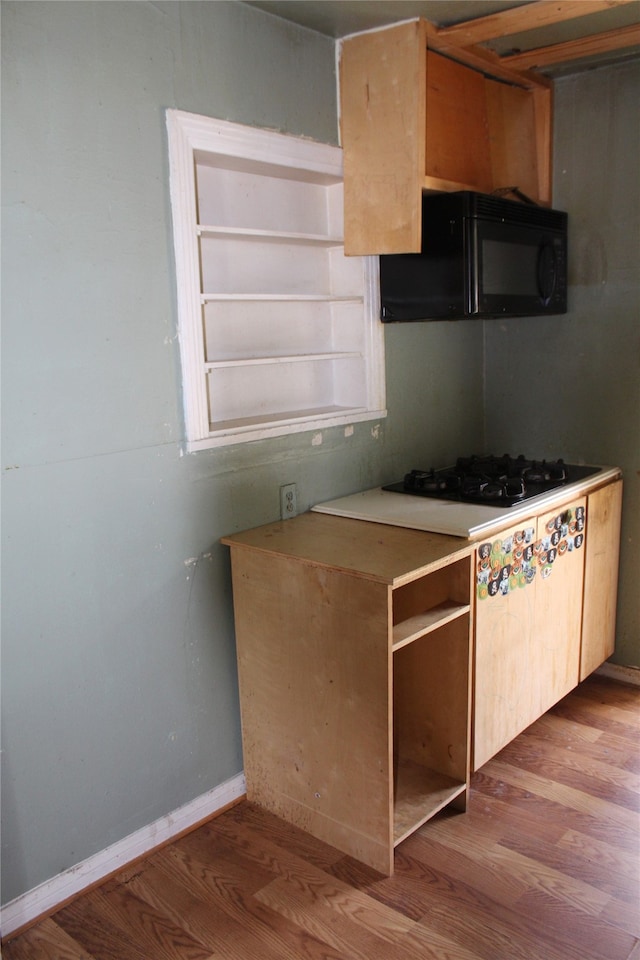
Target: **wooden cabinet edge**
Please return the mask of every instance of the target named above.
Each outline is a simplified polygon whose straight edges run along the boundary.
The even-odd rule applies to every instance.
[[[538,202],[550,206],[552,202],[553,152],[553,131],[554,87],[537,87],[531,91],[533,100],[535,129],[536,161],[538,180]]]
[[[590,492],[587,499],[587,528],[581,650],[580,654],[579,681],[583,680],[613,654],[615,646],[616,607],[619,570],[619,548],[622,506],[623,480],[619,478]]]

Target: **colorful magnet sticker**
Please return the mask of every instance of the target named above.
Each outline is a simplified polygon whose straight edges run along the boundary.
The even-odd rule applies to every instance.
[[[550,576],[554,564],[568,553],[581,547],[584,541],[585,517],[584,507],[580,506],[566,510],[547,521],[543,537],[535,541],[535,528],[529,527],[516,532],[505,539],[479,544],[477,551],[477,595],[480,600],[499,595],[503,595],[532,583],[537,573],[544,579]]]

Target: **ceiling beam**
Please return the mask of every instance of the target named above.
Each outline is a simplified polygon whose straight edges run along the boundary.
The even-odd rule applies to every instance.
[[[618,7],[626,6],[639,0],[533,0],[525,5],[510,8],[488,16],[441,28],[425,20],[428,47],[491,76],[529,89],[553,85],[552,81],[535,70],[548,66],[640,45],[640,24],[635,24],[582,38],[536,49],[502,56],[482,44],[495,39],[507,37],[570,20],[582,18]]]
[[[442,28],[436,28],[438,41],[441,51],[448,47],[465,47],[567,21],[576,18],[580,18],[629,4],[638,0],[535,0],[522,6],[507,9],[494,14]]]
[[[632,25],[626,27],[550,46],[511,55],[507,55],[500,58],[502,63],[510,66],[517,70],[526,70],[533,67],[543,67],[640,45],[640,25]]]
[[[441,42],[441,35],[439,30],[428,21],[423,21],[426,29],[427,46],[434,51],[445,55],[478,71],[526,89],[530,89],[544,87],[549,88],[553,85],[551,79],[541,74],[530,71],[523,67],[515,66],[503,62],[503,58],[491,50],[479,46],[461,47]]]

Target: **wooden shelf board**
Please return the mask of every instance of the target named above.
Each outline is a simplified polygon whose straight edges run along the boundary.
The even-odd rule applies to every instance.
[[[423,180],[422,187],[423,191],[428,192],[448,192],[469,191],[478,192],[478,185],[464,183],[446,179],[430,176],[425,176]]]
[[[193,155],[196,165],[205,167],[218,168],[280,179],[329,187],[340,185],[342,181],[341,165],[329,158],[324,161],[311,160],[303,155],[309,152],[305,145],[293,142],[286,144],[286,154],[281,154],[282,162],[268,161],[256,156],[245,156],[230,149],[202,148],[194,148]],[[258,137],[263,136],[265,143],[274,136],[278,138],[284,136],[273,131],[259,130]],[[219,126],[227,126],[226,121],[214,121]],[[267,155],[275,156],[273,145]],[[252,141],[255,137],[255,131],[252,131]],[[314,143],[313,147],[319,146]]]
[[[394,846],[396,846],[466,789],[465,783],[420,765],[412,761],[400,759],[396,775],[394,813]]]
[[[393,641],[392,648],[394,652],[402,647],[427,634],[449,622],[470,612],[470,605],[450,600],[447,600],[432,608],[397,624],[393,628]]]

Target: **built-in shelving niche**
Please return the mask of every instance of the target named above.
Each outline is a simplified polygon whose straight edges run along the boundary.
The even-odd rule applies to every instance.
[[[342,155],[340,148],[169,110],[170,139],[173,143],[172,194],[174,225],[181,220],[176,236],[186,421],[190,449],[385,416],[383,336],[379,321],[377,262],[372,258],[344,257]]]

